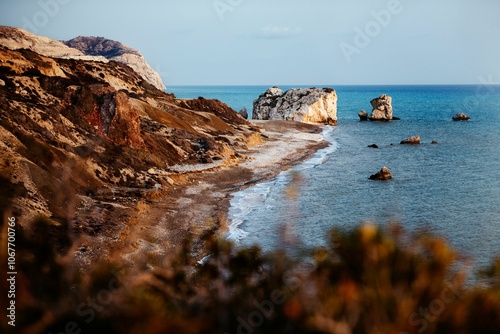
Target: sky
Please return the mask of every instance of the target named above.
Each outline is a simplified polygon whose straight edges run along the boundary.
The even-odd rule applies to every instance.
[[[167,86],[172,85],[309,85],[463,84],[500,83],[500,0],[228,0],[120,0],[0,0],[0,24],[23,28],[37,34],[60,40],[66,40],[79,36],[101,36],[119,41],[141,51],[150,65],[159,73]]]

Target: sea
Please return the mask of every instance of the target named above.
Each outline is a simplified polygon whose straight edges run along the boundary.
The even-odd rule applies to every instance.
[[[443,237],[462,255],[472,260],[476,269],[484,267],[500,254],[500,86],[492,85],[343,86],[318,86],[335,88],[338,96],[338,125],[324,127],[323,137],[332,144],[325,149],[317,151],[313,157],[281,173],[273,179],[250,187],[234,194],[229,211],[231,222],[228,238],[243,246],[258,245],[265,251],[281,248],[297,247],[305,249],[328,244],[328,232],[335,228],[350,229],[367,222],[385,227],[396,223],[409,233],[428,231]],[[195,98],[199,96],[221,100],[237,111],[245,107],[251,116],[253,102],[269,86],[172,86],[167,89],[180,98]],[[401,120],[385,123],[360,121],[357,113],[361,110],[371,111],[370,100],[384,94],[392,96],[394,115]],[[393,180],[381,182],[368,179],[386,165],[393,175]],[[421,136],[421,145],[401,145],[400,141],[414,135]],[[452,116],[462,111],[472,118],[466,122],[453,121]],[[284,90],[311,86],[279,86]],[[369,148],[374,143],[379,148]]]

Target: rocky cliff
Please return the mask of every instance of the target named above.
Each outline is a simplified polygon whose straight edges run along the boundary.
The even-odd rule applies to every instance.
[[[81,36],[65,42],[65,44],[72,48],[77,49],[84,53],[85,55],[96,56],[102,56],[109,60],[112,60],[124,63],[129,66],[146,80],[160,90],[165,90],[166,88],[159,75],[146,61],[139,51],[131,48],[119,42],[100,37],[88,37]]]
[[[35,35],[22,29],[4,26],[0,26],[0,44],[12,50],[27,49],[44,56],[55,58],[71,59],[93,61],[106,63],[112,60],[123,63],[129,66],[141,76],[145,80],[160,90],[165,90],[166,88],[157,72],[150,67],[139,51],[130,48],[121,43],[100,37],[78,37],[67,42],[62,42],[50,39],[46,37]]]
[[[129,67],[119,62],[100,62],[50,57],[24,48],[0,46],[0,197],[3,211],[10,206],[25,223],[37,215],[44,215],[59,223],[73,221],[78,216],[80,229],[93,232],[97,220],[91,213],[97,207],[100,214],[99,223],[106,224],[106,213],[120,206],[104,203],[111,197],[130,199],[151,195],[158,191],[173,191],[172,185],[180,166],[199,164],[214,166],[237,162],[237,148],[252,143],[261,136],[246,121],[224,103],[213,100],[198,99],[187,101],[180,100],[155,88]],[[17,39],[15,46],[24,45],[33,50],[46,50],[51,46],[58,50],[68,48],[56,41],[45,40],[41,46],[31,39],[24,40],[22,35],[6,36],[4,31],[2,44],[13,47],[4,40]],[[80,210],[76,217],[75,210]]]
[[[285,92],[277,87],[272,87],[262,94],[254,101],[252,118],[259,120],[292,120],[310,123],[318,123],[334,125],[337,121],[337,96],[335,90],[328,88],[311,88],[291,89]]]

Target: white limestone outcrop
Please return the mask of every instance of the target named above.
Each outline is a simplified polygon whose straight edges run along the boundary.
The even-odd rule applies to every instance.
[[[285,92],[277,87],[272,87],[262,94],[254,101],[252,118],[256,120],[293,120],[308,123],[319,123],[333,125],[337,124],[337,96],[335,90],[331,88],[309,88],[291,89]]]

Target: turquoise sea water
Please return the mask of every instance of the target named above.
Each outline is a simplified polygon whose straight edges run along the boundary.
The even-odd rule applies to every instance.
[[[424,228],[443,236],[461,253],[472,257],[476,267],[487,265],[495,255],[500,255],[500,86],[472,86],[329,86],[336,89],[338,96],[338,126],[325,128],[324,137],[333,144],[316,154],[312,159],[282,173],[274,179],[234,194],[229,213],[232,221],[231,237],[244,245],[257,243],[265,249],[273,249],[290,240],[299,245],[312,246],[324,244],[326,232],[333,227],[349,227],[368,221],[383,225],[396,221],[409,231]],[[260,86],[221,87],[169,87],[169,91],[182,98],[202,97],[221,99],[237,110],[245,106],[251,112],[253,99],[269,87]],[[371,111],[369,100],[386,93],[393,98],[394,115],[402,120],[388,123],[359,122],[357,112],[362,109]],[[393,180],[385,182],[371,181],[367,178],[383,166],[387,166],[393,174]],[[412,135],[420,135],[423,143],[417,146],[399,145],[400,141]],[[467,122],[453,122],[450,117],[459,112],[464,112],[472,118]],[[297,196],[289,196],[291,187],[296,191]],[[378,149],[367,148],[371,144],[378,144]],[[292,87],[282,86],[284,90]],[[432,145],[433,140],[439,144]]]

